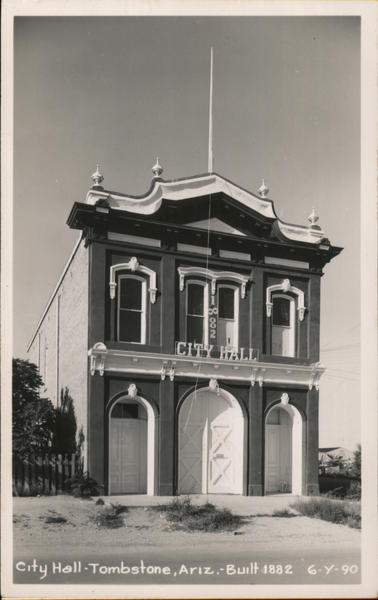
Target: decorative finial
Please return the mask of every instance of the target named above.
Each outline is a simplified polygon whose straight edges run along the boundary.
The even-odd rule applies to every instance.
[[[103,175],[100,172],[99,168],[99,164],[97,164],[96,169],[96,171],[91,175],[91,179],[92,179],[94,183],[93,187],[97,187],[101,185],[101,184],[104,179]]]
[[[258,191],[260,196],[260,197],[265,198],[269,192],[269,188],[266,186],[264,178],[262,179],[262,183]]]
[[[315,207],[312,207],[312,211],[308,217],[308,221],[310,222],[310,227],[317,227],[317,225],[316,224],[319,219],[319,217],[316,212]]]
[[[160,164],[159,162],[159,158],[157,156],[155,165],[152,167],[152,171],[154,176],[154,178],[159,178],[163,172],[163,168]]]

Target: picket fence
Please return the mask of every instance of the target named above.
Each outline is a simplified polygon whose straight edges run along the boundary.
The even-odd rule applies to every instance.
[[[41,456],[31,455],[22,458],[13,456],[13,495],[32,496],[39,494],[55,495],[67,491],[66,481],[77,473],[82,467],[80,457],[74,454],[46,454]]]

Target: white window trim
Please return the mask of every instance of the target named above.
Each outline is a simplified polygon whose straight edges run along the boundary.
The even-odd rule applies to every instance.
[[[211,284],[211,295],[215,297],[217,282],[220,280],[233,281],[241,286],[241,297],[243,300],[246,296],[246,284],[252,279],[249,277],[235,272],[225,271],[215,271],[202,267],[188,266],[190,267],[178,267],[178,271],[180,279],[180,291],[183,291],[185,286],[185,278],[199,276],[210,280]]]
[[[290,331],[289,348],[289,354],[274,354],[272,349],[271,354],[275,356],[286,356],[295,357],[295,341],[296,333],[295,310],[295,299],[291,296],[284,294],[275,294],[273,298],[272,305],[276,298],[282,298],[290,302],[290,325],[274,325],[272,320],[272,331],[274,326],[281,329],[286,329]]]
[[[133,341],[128,341],[124,343],[137,344],[146,344],[146,292],[147,290],[146,281],[144,278],[137,275],[128,274],[124,274],[119,276],[119,280],[126,279],[134,279],[142,282],[141,291],[141,311],[134,311],[141,314],[141,333],[139,342]],[[121,285],[119,285],[118,293],[117,312],[117,341],[125,341],[120,339],[120,299]],[[132,308],[131,310],[128,312],[132,312]]]
[[[222,283],[218,287],[217,293],[218,295],[218,319],[226,320],[230,320],[226,319],[220,317],[219,312],[219,289],[224,288],[232,289],[234,292],[234,318],[233,320],[235,324],[235,329],[234,336],[235,342],[232,347],[239,348],[239,288],[232,285]]]
[[[281,283],[269,286],[266,290],[266,313],[267,317],[271,317],[273,304],[272,299],[272,293],[279,291],[286,293],[291,292],[289,293],[293,294],[297,296],[297,309],[298,313],[299,321],[303,321],[306,308],[304,304],[304,292],[296,287],[292,286],[289,279],[283,279]]]
[[[149,289],[150,301],[152,304],[155,303],[157,290],[156,283],[156,272],[149,268],[143,265],[141,265],[136,257],[132,257],[127,263],[121,263],[114,265],[110,266],[110,279],[109,283],[110,289],[110,298],[115,300],[117,283],[116,280],[116,276],[119,271],[129,270],[134,273],[135,272],[139,272],[145,274],[149,279]]]
[[[203,287],[204,303],[203,328],[204,328],[203,335],[203,340],[204,345],[208,345],[209,341],[209,303],[209,288],[208,283],[200,280],[194,280],[190,279],[187,283],[186,289],[185,308],[185,340],[187,340],[187,328],[188,306],[188,289],[190,284],[195,284],[199,285]]]

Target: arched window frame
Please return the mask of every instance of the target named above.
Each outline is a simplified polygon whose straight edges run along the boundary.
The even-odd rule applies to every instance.
[[[184,291],[186,278],[201,277],[211,282],[211,295],[215,297],[217,284],[218,281],[231,281],[240,285],[241,294],[241,298],[245,300],[246,294],[246,284],[252,279],[245,275],[240,274],[236,272],[224,271],[215,271],[202,267],[191,267],[178,267],[178,270],[180,281],[179,287],[181,292]]]
[[[221,318],[219,314],[219,305],[220,307],[219,298],[219,291],[223,288],[232,289],[234,293],[234,322],[235,326],[234,335],[234,343],[230,345],[238,349],[239,342],[239,301],[240,291],[239,287],[231,284],[227,283],[220,282],[217,287],[217,294],[218,316],[218,322],[220,318]]]
[[[276,327],[285,328],[290,330],[289,347],[289,354],[284,354],[284,356],[289,356],[294,357],[296,352],[296,332],[297,334],[296,325],[295,312],[296,298],[292,295],[276,292],[271,296],[272,310],[275,299],[281,298],[290,301],[290,323],[288,326],[282,325]],[[272,315],[271,332],[271,337],[273,337],[273,327],[275,327]],[[271,341],[271,345],[272,349],[271,351],[272,355],[280,356],[283,354],[275,354],[273,351],[273,341]]]
[[[206,346],[209,341],[209,290],[209,286],[208,282],[202,280],[196,279],[188,279],[186,283],[185,310],[185,340],[188,339],[187,335],[188,333],[187,328],[188,306],[188,294],[189,286],[192,284],[200,285],[203,289],[204,312],[203,319],[203,342]]]
[[[281,283],[269,286],[266,290],[266,314],[269,319],[272,315],[272,311],[273,305],[272,296],[275,292],[279,292],[281,291],[285,294],[291,294],[297,297],[297,309],[299,321],[303,321],[306,308],[304,304],[304,292],[298,288],[294,286],[292,286],[289,279],[283,279]]]
[[[147,293],[147,284],[146,279],[140,276],[128,273],[120,273],[118,276],[118,283],[122,280],[136,280],[141,281],[141,312],[140,310],[141,318],[141,330],[140,341],[127,341],[127,343],[134,344],[146,344],[146,311],[147,303],[146,299]],[[121,284],[118,285],[117,304],[117,316],[116,329],[117,341],[126,341],[120,339],[120,302]]]
[[[236,290],[235,295],[235,303],[237,302],[235,314],[236,316],[236,338],[238,343],[239,335],[239,298],[246,299],[246,287],[248,282],[252,280],[252,277],[229,271],[214,271],[208,268],[193,266],[188,267],[178,267],[179,281],[179,286],[180,292],[184,291],[189,283],[196,282],[207,286],[208,291],[207,295],[207,310],[212,302],[210,295],[213,299],[217,294],[217,289],[219,285],[231,287]],[[204,336],[205,344],[209,344],[209,309],[205,317],[205,334]],[[187,314],[187,294],[185,300],[185,311]],[[187,339],[187,329],[185,324],[185,339]]]
[[[150,301],[152,304],[156,302],[157,287],[156,282],[156,272],[149,268],[143,265],[141,265],[136,257],[132,257],[127,263],[121,263],[110,266],[110,278],[109,282],[110,292],[110,297],[112,300],[116,298],[117,274],[121,271],[130,271],[133,273],[138,272],[143,274],[149,281],[149,290]]]

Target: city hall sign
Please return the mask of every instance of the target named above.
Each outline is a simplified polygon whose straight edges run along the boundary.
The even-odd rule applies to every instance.
[[[257,353],[256,349],[250,348],[236,348],[228,346],[218,346],[210,344],[189,343],[182,341],[177,341],[175,355],[196,358],[203,358],[210,359],[208,358],[233,361],[248,361],[257,360]]]

